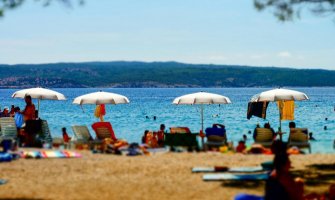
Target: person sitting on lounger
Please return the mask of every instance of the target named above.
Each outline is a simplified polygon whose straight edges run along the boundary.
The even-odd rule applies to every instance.
[[[296,128],[296,126],[295,122],[289,122],[289,128],[291,129],[292,128]]]
[[[206,137],[211,136],[213,135],[222,137],[226,137],[226,130],[224,125],[222,124],[213,124],[211,128],[206,128],[205,133],[206,131]]]
[[[276,134],[274,130],[273,129],[272,127],[271,129],[270,123],[265,123],[264,126],[264,128],[270,129],[272,133],[273,138],[275,138]],[[257,130],[256,129],[259,128],[259,125],[257,126],[256,127],[254,131],[253,138],[256,139],[257,135]]]
[[[258,122],[254,130],[253,135],[253,139],[255,139],[257,134],[257,128],[260,128],[260,124],[259,126]]]
[[[164,146],[164,138],[165,126],[166,125],[162,124],[160,125],[160,129],[157,133],[158,146],[160,147]]]

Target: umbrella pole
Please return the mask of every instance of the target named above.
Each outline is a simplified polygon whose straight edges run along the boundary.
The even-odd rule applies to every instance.
[[[281,142],[282,140],[282,125],[281,121],[282,117],[282,112],[283,104],[282,106],[283,102],[281,101],[279,101],[279,128],[278,130],[280,138]]]
[[[40,99],[38,99],[38,118],[40,118]]]
[[[204,112],[204,108],[202,103],[201,105],[201,130],[203,131],[204,118],[203,114]]]
[[[205,105],[201,104],[201,132],[203,133],[204,118],[203,113],[204,115],[204,106]],[[204,148],[204,137],[201,137],[202,148]]]

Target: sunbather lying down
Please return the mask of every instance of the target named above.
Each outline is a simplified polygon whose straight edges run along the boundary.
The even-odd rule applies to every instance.
[[[298,178],[294,179],[291,175],[289,171],[291,167],[291,162],[287,153],[286,148],[286,144],[280,141],[274,141],[272,149],[275,155],[274,160],[274,169],[270,174],[269,178],[266,182],[265,191],[265,197],[259,197],[252,195],[245,194],[241,194],[235,197],[235,200],[246,200],[259,199],[283,200],[281,199],[290,200],[296,200],[319,199],[326,199],[326,195],[310,194],[304,194],[304,183],[302,179]],[[335,199],[335,184],[330,186],[329,195],[329,199]]]

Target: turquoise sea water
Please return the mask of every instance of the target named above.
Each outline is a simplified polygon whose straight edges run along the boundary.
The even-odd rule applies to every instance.
[[[226,125],[228,139],[236,143],[241,139],[243,134],[248,135],[248,144],[252,143],[252,134],[248,134],[249,129],[252,131],[257,123],[263,124],[268,121],[276,131],[278,127],[278,111],[275,103],[270,103],[267,114],[267,120],[254,117],[250,120],[246,120],[247,105],[248,101],[253,95],[272,88],[175,88],[171,89],[153,88],[105,88],[100,90],[121,94],[126,96],[130,99],[130,104],[120,105],[107,105],[105,120],[111,122],[117,137],[126,139],[131,142],[139,142],[145,129],[154,130],[158,130],[160,124],[163,123],[168,127],[179,126],[188,126],[192,132],[197,132],[201,129],[200,118],[200,107],[196,105],[172,105],[173,98],[186,94],[201,91],[217,93],[229,97],[233,104],[225,105],[206,105],[204,115],[205,116],[204,127],[207,127],[214,123],[222,123]],[[296,102],[295,116],[297,127],[308,127],[309,131],[314,132],[314,137],[318,140],[312,142],[312,152],[334,153],[333,144],[335,137],[335,88],[290,88],[304,92],[310,97],[309,101]],[[75,89],[71,88],[65,89],[55,89],[55,90],[62,93],[67,97],[67,101],[55,101],[45,100],[41,102],[40,118],[48,120],[49,125],[53,136],[61,136],[61,127],[67,127],[69,134],[73,134],[71,129],[71,125],[86,125],[90,127],[92,123],[98,121],[94,116],[95,105],[83,105],[83,111],[79,105],[72,104],[73,98],[87,93],[99,91],[99,88],[93,88]],[[4,106],[9,106],[13,104],[23,109],[25,105],[23,99],[12,99],[10,95],[17,90],[9,89],[0,89],[0,105],[2,110]],[[283,131],[288,133],[288,121],[283,121]],[[286,142],[288,135],[287,134],[283,138]],[[153,116],[157,116],[157,120],[153,121]],[[36,107],[38,102],[34,100]],[[147,115],[151,119],[145,119]],[[324,126],[327,126],[327,130],[324,130]],[[94,135],[92,129],[90,134]],[[327,122],[324,118],[328,118]]]

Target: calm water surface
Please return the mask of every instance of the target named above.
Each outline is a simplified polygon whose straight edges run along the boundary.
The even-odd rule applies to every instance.
[[[253,95],[271,88],[191,88],[179,89],[143,88],[129,88],[125,89],[117,88],[108,89],[104,88],[103,91],[118,93],[126,96],[130,99],[130,104],[122,105],[107,105],[105,120],[111,122],[117,137],[126,139],[131,142],[139,142],[145,129],[154,130],[158,130],[160,124],[163,123],[168,127],[177,126],[188,126],[192,132],[197,132],[201,129],[200,120],[200,110],[198,105],[172,105],[173,98],[186,94],[201,91],[217,93],[229,97],[233,104],[225,105],[206,105],[204,115],[205,116],[204,127],[207,127],[214,123],[222,123],[226,125],[228,138],[236,143],[241,139],[243,134],[248,135],[248,144],[252,143],[252,135],[247,132],[252,131],[257,123],[263,124],[268,121],[276,130],[278,127],[278,111],[275,103],[270,103],[267,114],[267,121],[256,117],[246,120],[247,102]],[[310,97],[309,101],[296,102],[295,116],[297,127],[308,127],[309,131],[314,132],[314,137],[318,140],[312,142],[312,152],[334,153],[333,144],[335,137],[335,101],[335,88],[291,88],[304,92]],[[99,88],[72,89],[74,88],[62,89],[56,89],[55,90],[62,93],[67,97],[67,101],[53,101],[45,100],[41,102],[41,119],[47,119],[53,136],[61,136],[61,127],[66,127],[69,133],[73,135],[71,125],[86,125],[90,127],[92,123],[98,121],[94,116],[95,105],[83,105],[83,110],[80,106],[72,104],[73,98],[87,93],[99,91]],[[9,89],[0,89],[0,105],[2,110],[4,106],[9,106],[13,104],[23,109],[25,105],[23,99],[12,99],[10,95],[17,90]],[[288,121],[283,121],[283,131],[288,132]],[[157,116],[157,120],[153,121],[153,116]],[[283,138],[287,141],[288,133]],[[38,102],[34,100],[36,107]],[[324,130],[324,126],[327,126],[327,130]],[[94,135],[92,129],[90,134]],[[145,118],[149,115],[150,119]],[[324,118],[328,118],[327,122]]]

